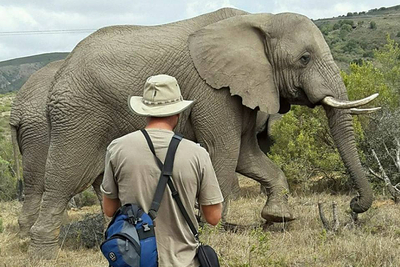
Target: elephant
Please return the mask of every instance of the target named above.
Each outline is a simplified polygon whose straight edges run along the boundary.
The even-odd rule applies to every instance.
[[[55,74],[64,62],[62,59],[48,64],[33,74],[22,87],[18,92],[13,102],[10,118],[10,122],[13,148],[14,148],[14,161],[18,164],[18,149],[22,156],[24,184],[24,199],[22,209],[20,213],[18,221],[20,228],[19,236],[23,237],[28,236],[31,227],[37,219],[44,189],[44,179],[45,167],[49,142],[49,129],[46,114],[46,105],[48,93]],[[101,179],[99,179],[93,183],[93,187],[100,201],[102,197],[100,189]],[[20,181],[19,167],[16,167],[18,179]]]
[[[293,220],[293,216],[288,206],[287,195],[289,191],[284,174],[259,148],[256,135],[256,116],[259,111],[272,114],[289,112],[291,104],[305,105],[311,108],[321,104],[325,109],[332,135],[335,143],[358,193],[350,203],[351,209],[358,214],[367,211],[372,203],[372,191],[363,172],[356,147],[350,109],[370,102],[375,96],[355,101],[349,101],[339,70],[321,33],[311,20],[304,16],[292,13],[270,14],[266,13],[252,14],[236,9],[224,8],[195,18],[157,26],[112,26],[100,29],[80,42],[64,61],[52,80],[47,99],[46,114],[49,125],[49,145],[45,167],[44,190],[38,218],[30,230],[31,240],[29,252],[41,258],[53,258],[56,253],[62,214],[70,198],[86,188],[103,175],[106,146],[113,140],[145,126],[145,118],[132,115],[126,103],[129,95],[141,95],[144,82],[149,76],[162,73],[176,77],[185,99],[197,101],[192,108],[181,115],[176,131],[183,133],[186,138],[198,142],[209,152],[223,195],[227,199],[239,189],[236,171],[259,182],[265,187],[268,197],[260,215],[268,221],[276,222]]]
[[[18,92],[12,106],[10,122],[14,152],[14,161],[18,164],[18,149],[23,158],[24,188],[25,186],[24,195],[25,200],[18,220],[20,229],[19,233],[20,237],[27,237],[30,229],[38,217],[40,204],[44,190],[44,180],[45,166],[49,142],[49,130],[45,112],[46,108],[46,102],[51,83],[56,73],[61,66],[64,60],[59,60],[48,64],[32,75],[24,85]],[[270,135],[271,125],[281,117],[280,113],[270,115],[263,112],[258,112],[256,123],[257,140],[261,150],[266,154],[269,152],[269,148],[273,142]],[[100,203],[102,202],[100,187],[101,179],[97,179],[92,185],[96,193]],[[16,167],[18,179],[20,181],[19,167]]]

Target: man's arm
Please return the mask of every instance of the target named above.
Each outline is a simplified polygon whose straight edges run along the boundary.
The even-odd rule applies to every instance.
[[[202,212],[207,222],[208,223],[214,226],[217,225],[221,218],[222,208],[222,204],[220,203],[213,205],[201,205]]]
[[[114,199],[109,198],[103,194],[103,210],[106,216],[111,217],[113,216],[115,212],[120,206],[120,201],[118,198]]]

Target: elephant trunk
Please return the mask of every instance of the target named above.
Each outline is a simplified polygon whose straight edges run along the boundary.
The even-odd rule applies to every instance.
[[[351,115],[349,110],[339,109],[323,105],[327,115],[332,136],[344,163],[351,176],[354,185],[359,195],[353,198],[350,204],[351,209],[356,213],[362,213],[366,211],[370,208],[373,199],[372,190],[368,182],[365,174],[362,168],[356,146]]]

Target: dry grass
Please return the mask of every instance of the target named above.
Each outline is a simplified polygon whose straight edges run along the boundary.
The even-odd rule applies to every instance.
[[[400,255],[398,251],[400,244],[400,206],[396,205],[391,201],[376,199],[372,208],[365,214],[361,215],[358,225],[349,224],[345,226],[350,221],[349,206],[350,196],[331,196],[326,194],[292,198],[290,202],[297,219],[287,225],[277,224],[270,226],[254,228],[250,226],[235,233],[223,231],[221,227],[203,227],[201,238],[204,242],[214,247],[219,254],[222,266],[374,266],[400,266]],[[51,261],[31,262],[27,257],[28,239],[19,240],[18,235],[17,216],[21,205],[17,202],[0,202],[1,218],[3,220],[4,232],[0,234],[0,267],[23,266],[108,266],[105,260],[97,249],[83,249],[76,250],[71,246],[65,246],[61,249],[57,261]],[[258,194],[259,186],[248,179],[241,179],[242,193],[238,200],[232,201],[228,221],[236,224],[247,225],[261,224],[260,212],[265,201],[264,197]],[[319,200],[327,203],[334,201],[338,202],[339,217],[341,225],[339,232],[335,234],[324,230],[318,215],[317,204]],[[88,213],[98,213],[98,206],[69,211],[70,218],[75,221]],[[326,217],[331,218],[328,204],[325,209]]]

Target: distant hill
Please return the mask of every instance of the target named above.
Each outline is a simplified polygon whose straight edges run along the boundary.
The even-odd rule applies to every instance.
[[[331,49],[333,57],[341,69],[347,69],[351,62],[359,63],[363,60],[373,60],[374,54],[374,49],[378,48],[385,44],[388,35],[397,42],[400,43],[400,5],[386,8],[384,7],[378,8],[367,11],[355,12],[350,12],[345,15],[333,18],[320,19],[313,21],[319,27]]]
[[[19,90],[19,89],[33,73],[47,64],[53,61],[60,60],[66,58],[69,53],[47,53],[43,54],[20,58],[4,61],[0,62],[0,93],[5,93]]]

